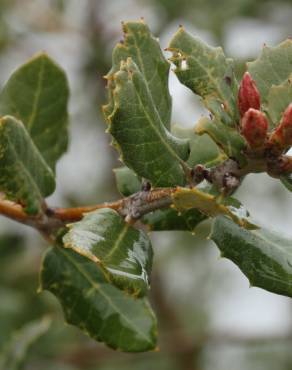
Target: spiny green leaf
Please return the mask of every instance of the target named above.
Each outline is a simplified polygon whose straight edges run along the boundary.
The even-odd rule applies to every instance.
[[[190,154],[187,162],[190,167],[194,167],[199,164],[201,164],[207,167],[211,167],[216,165],[222,162],[228,158],[224,154],[210,137],[206,134],[200,135],[195,132],[195,129],[184,129],[178,126],[174,126],[172,131],[176,137],[181,138],[189,139],[190,145]]]
[[[124,167],[117,168],[113,170],[114,172],[117,188],[121,195],[126,196],[128,196],[141,190],[141,182],[135,172],[128,168],[129,167],[124,166]]]
[[[175,208],[180,212],[195,208],[200,211],[207,216],[211,217],[215,217],[221,214],[227,215],[229,217],[236,223],[248,229],[254,229],[256,226],[249,221],[248,218],[249,215],[245,208],[237,201],[236,202],[231,198],[227,198],[220,203],[218,198],[203,189],[195,188],[190,189],[188,188],[178,188],[172,195]]]
[[[235,158],[242,166],[246,163],[246,159],[242,151],[247,147],[244,139],[236,129],[224,126],[225,125],[215,119],[208,119],[206,116],[200,119],[195,128],[195,132],[200,135],[204,134],[208,134],[227,156],[231,158]]]
[[[157,338],[156,319],[147,300],[143,298],[134,298],[116,287],[109,283],[100,269],[95,263],[71,250],[67,250],[60,247],[51,248],[45,255],[41,273],[41,288],[48,290],[58,298],[63,308],[67,322],[78,327],[91,337],[99,341],[105,342],[110,347],[124,351],[132,352],[147,351],[155,348]]]
[[[0,119],[0,191],[4,192],[7,197],[15,202],[23,204],[27,213],[35,213],[40,212],[43,200],[43,197],[50,195],[55,190],[55,182],[53,173],[47,165],[34,144],[22,123],[9,115]]]
[[[160,117],[155,107],[147,85],[143,76],[134,62],[129,58],[126,62],[122,62],[121,70],[114,75],[115,83],[115,90],[113,91],[114,103],[114,110],[107,118],[109,125],[109,131],[114,138],[122,155],[122,158],[125,164],[136,172],[136,174],[151,181],[154,186],[171,186],[185,183],[185,177],[181,165],[182,161],[187,159],[189,146],[185,140],[178,139],[169,133],[161,121]]]
[[[150,240],[143,231],[134,228],[124,221],[122,217],[115,211],[111,209],[106,208],[87,213],[81,221],[69,225],[69,231],[63,238],[64,246],[71,249],[95,262],[112,282],[121,289],[128,291],[132,294],[142,296],[147,293],[149,286],[149,279],[151,271],[153,254]]]
[[[180,82],[187,86],[195,93],[201,96],[205,105],[214,115],[219,120],[230,126],[235,126],[238,119],[238,115],[235,98],[237,90],[237,84],[233,70],[233,63],[231,59],[227,59],[224,54],[222,48],[214,48],[209,46],[197,38],[188,33],[181,26],[172,39],[168,48],[173,54],[171,60],[176,66],[175,72]]]
[[[272,122],[272,127],[276,127],[280,122],[282,116],[284,112],[288,106],[292,101],[292,86],[290,81],[284,83],[280,85],[274,86],[274,85],[270,88],[268,96],[268,112]],[[291,56],[291,64],[292,62],[292,54]],[[292,65],[291,67],[291,73],[292,71]]]
[[[185,211],[179,212],[173,208],[169,208],[155,211],[147,215],[142,218],[142,222],[149,226],[150,231],[167,231],[176,230],[185,231],[189,231],[193,232],[198,224],[208,217],[196,209],[190,209]]]
[[[274,47],[264,46],[260,56],[255,61],[247,63],[247,69],[252,76],[256,83],[261,95],[261,100],[264,110],[267,110],[268,97],[270,88],[274,85],[279,85],[287,82],[292,72],[292,39],[288,39]]]
[[[64,71],[49,58],[44,52],[34,57],[14,72],[6,84],[0,96],[0,116],[11,115],[22,121],[39,151],[52,169],[55,170],[55,164],[59,157],[66,151],[68,139],[67,128],[68,119],[67,104],[69,93],[67,80]]]
[[[16,332],[4,347],[0,355],[0,370],[21,370],[25,361],[25,357],[28,351],[33,344],[43,335],[47,332],[50,326],[51,322],[49,318],[46,318],[39,320],[29,323]]]
[[[221,251],[222,256],[232,260],[248,278],[252,286],[256,286],[275,293],[292,297],[292,240],[281,236],[273,232],[263,228],[252,231],[243,229],[230,220],[222,216],[215,218],[211,238],[217,245]]]
[[[154,38],[148,26],[142,21],[137,22],[129,22],[123,23],[124,40],[117,44],[113,51],[112,58],[112,67],[106,77],[111,83],[115,73],[119,71],[120,67],[122,61],[126,61],[129,57],[134,61],[145,80],[154,105],[160,117],[161,121],[168,130],[170,128],[171,106],[171,97],[168,88],[168,78],[170,65],[163,56],[158,40]],[[105,109],[111,110],[109,105]],[[111,93],[111,87],[108,91]],[[110,95],[108,99],[112,100]]]

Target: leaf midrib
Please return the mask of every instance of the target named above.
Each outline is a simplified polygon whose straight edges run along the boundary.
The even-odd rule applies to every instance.
[[[21,168],[22,168],[23,172],[25,172],[30,180],[35,190],[35,192],[39,194],[39,200],[41,200],[43,198],[38,185],[35,180],[32,176],[28,169],[27,169],[25,165],[20,158],[16,150],[14,145],[6,131],[6,135],[5,135],[10,147],[12,150],[15,156],[17,164],[18,162]],[[40,206],[40,202],[39,201],[39,206]],[[39,208],[40,211],[40,207]]]
[[[195,59],[194,57],[189,54],[183,53],[184,54],[188,56],[188,58],[193,59],[201,68],[207,72],[207,75],[209,79],[213,82],[215,87],[216,87],[217,91],[219,93],[219,97],[222,99],[223,103],[226,99],[222,94],[221,88],[217,81],[216,80],[212,75],[211,73],[211,69],[208,68],[203,65],[199,60],[200,59]],[[209,93],[204,96],[212,96],[212,93]],[[193,51],[193,48],[192,49]]]
[[[31,113],[28,119],[27,124],[27,128],[30,133],[32,127],[34,123],[35,118],[38,110],[38,105],[42,89],[43,82],[44,68],[45,61],[43,57],[41,60],[39,73],[38,74],[37,88],[35,92],[34,97],[32,104],[32,108]]]
[[[146,76],[147,76],[145,69],[145,66],[143,62],[143,57],[142,59],[140,48],[139,48],[137,43],[136,36],[135,32],[133,33],[132,33],[136,50],[137,50],[137,54],[139,61],[139,62],[141,65],[141,72],[143,76],[145,76],[146,85],[147,85],[149,93],[150,96],[154,106],[163,125],[165,128],[168,124],[168,122],[162,122],[162,118],[159,112],[159,110],[153,98],[152,92],[149,87],[155,74],[158,72],[158,68],[155,69],[155,73],[153,73],[151,78],[149,81]],[[149,38],[151,38],[151,35],[149,35]],[[167,99],[169,97],[166,97],[166,101]]]
[[[107,259],[108,260],[116,251],[120,246],[129,229],[129,224],[125,223],[124,227],[122,229],[119,234],[118,238],[116,238],[114,243],[112,247],[109,251],[107,255],[105,255],[102,259],[102,260],[105,264]]]
[[[140,96],[139,92],[136,88],[136,87],[132,80],[132,82],[137,96],[140,104],[147,120],[150,126],[154,131],[172,157],[174,157],[180,164],[182,163],[186,164],[185,163],[177,154],[168,143],[164,137],[161,134],[155,124],[152,120],[148,113],[145,109]],[[145,84],[151,100],[154,106],[155,110],[155,112],[158,116],[159,121],[162,127],[162,129],[166,130],[163,124],[154,104],[150,93],[147,84]]]

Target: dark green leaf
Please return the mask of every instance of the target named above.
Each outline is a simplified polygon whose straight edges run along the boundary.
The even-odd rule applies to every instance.
[[[136,229],[131,226],[115,211],[111,209],[106,208],[87,213],[81,221],[69,225],[69,232],[63,237],[64,247],[70,248],[93,261],[100,267],[110,281],[120,288],[130,292],[135,295],[145,295],[149,287],[149,280],[152,264],[152,255],[153,255],[151,243],[146,234],[141,230]]]
[[[292,39],[288,39],[275,47],[269,47],[265,45],[259,57],[255,61],[247,63],[247,68],[256,83],[261,95],[261,101],[265,110],[267,110],[267,106],[270,88],[274,85],[280,85],[287,82],[292,72]]]
[[[135,172],[124,166],[119,168],[114,169],[114,173],[117,187],[120,194],[124,196],[128,196],[141,190],[141,182],[137,175],[136,176]]]
[[[180,27],[170,43],[168,50],[173,53],[171,60],[176,66],[175,72],[180,82],[187,86],[195,93],[201,96],[205,105],[214,115],[219,120],[231,126],[235,126],[238,119],[238,115],[235,98],[237,90],[237,84],[233,70],[233,62],[225,57],[222,48],[213,48],[204,43],[199,39],[187,33],[183,27]]]
[[[110,347],[124,351],[137,352],[155,349],[157,333],[155,317],[148,302],[145,298],[135,298],[109,283],[97,264],[73,251],[59,247],[55,247],[47,252],[45,256],[41,273],[41,288],[51,291],[61,302],[67,322],[78,327],[94,339],[104,342]]]
[[[179,212],[172,208],[168,209],[155,211],[143,217],[142,222],[148,225],[151,231],[169,231],[174,230],[189,231],[193,232],[197,225],[208,217],[206,216],[196,209],[190,209],[185,211]]]
[[[243,229],[230,220],[222,216],[215,218],[211,238],[217,245],[221,251],[222,256],[232,260],[248,278],[252,286],[256,286],[275,293],[292,297],[292,240],[281,236],[273,232],[263,228],[252,231]]]
[[[44,318],[44,319],[29,323],[15,333],[12,337],[8,342],[6,346],[4,346],[3,350],[0,354],[0,370],[19,370],[23,368],[23,364],[25,361],[25,357],[27,353],[30,348],[39,338],[41,336],[45,334],[49,328],[51,322],[48,318]]]
[[[119,71],[120,67],[122,61],[126,61],[129,57],[134,61],[142,75],[148,88],[150,94],[154,105],[160,117],[161,121],[168,130],[170,128],[171,106],[171,97],[168,88],[168,78],[170,65],[163,56],[158,40],[152,35],[148,27],[142,20],[138,22],[129,22],[123,23],[124,40],[118,43],[116,47],[114,48],[112,58],[112,67],[106,77],[110,81],[113,77],[115,73]],[[109,106],[105,109],[111,110]]]
[[[67,108],[68,95],[69,95],[67,79],[63,70],[50,59],[44,52],[34,57],[14,72],[6,84],[0,96],[0,116],[11,115],[22,121],[35,144],[46,161],[53,170],[55,169],[55,164],[59,157],[66,151],[68,139],[67,128],[68,119]]]
[[[0,191],[4,192],[7,197],[15,202],[24,204],[26,212],[33,214],[40,211],[43,203],[43,197],[50,195],[55,190],[55,182],[53,173],[47,165],[36,147],[33,143],[23,124],[12,117],[7,116],[0,119]]]
[[[122,155],[122,159],[127,166],[134,170],[136,174],[151,181],[153,186],[171,186],[185,183],[185,177],[181,165],[182,161],[187,159],[189,146],[186,140],[178,139],[169,133],[162,122],[149,91],[146,81],[136,64],[129,58],[126,63],[122,61],[120,70],[114,75],[115,83],[115,88],[113,92],[114,104],[114,108],[111,114],[106,116],[109,123],[109,131],[114,138],[117,146]]]

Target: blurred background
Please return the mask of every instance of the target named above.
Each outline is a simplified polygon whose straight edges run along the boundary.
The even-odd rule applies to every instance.
[[[54,319],[50,329],[33,344],[23,365],[24,370],[145,370],[151,368],[163,370],[249,370],[292,369],[292,300],[255,288],[250,288],[247,280],[232,262],[221,258],[215,245],[205,239],[209,224],[203,224],[195,235],[182,232],[153,233],[152,237],[155,255],[152,282],[151,300],[158,317],[160,351],[134,355],[115,352],[83,335],[79,330],[64,324],[61,309],[55,298],[49,293],[38,294],[38,270],[46,244],[37,233],[1,217],[0,222],[0,350],[6,346],[15,331],[47,315]],[[227,55],[238,59],[238,74],[243,73],[245,61],[256,57],[264,43],[274,45],[292,35],[292,1],[238,0],[57,0],[0,0],[0,87],[13,70],[36,52],[44,50],[66,70],[71,88],[70,114],[71,122],[69,152],[60,159],[57,169],[57,191],[48,201],[50,205],[64,206],[94,203],[118,198],[112,168],[120,166],[117,153],[110,146],[100,108],[105,101],[105,82],[102,77],[110,69],[112,48],[122,36],[120,21],[136,20],[143,16],[164,49],[180,23],[188,30],[213,46],[222,45]],[[292,237],[292,197],[280,183],[264,175],[253,175],[245,180],[237,195],[258,222]],[[173,99],[173,123],[189,128],[204,112],[197,97],[180,84],[172,73],[170,80],[170,88]]]

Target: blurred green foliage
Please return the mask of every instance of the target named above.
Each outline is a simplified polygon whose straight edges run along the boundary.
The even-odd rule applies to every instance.
[[[159,239],[161,246],[156,247],[151,298],[160,323],[160,351],[146,354],[133,355],[114,352],[82,335],[77,329],[64,325],[61,309],[54,297],[48,293],[38,294],[38,271],[45,245],[40,236],[20,233],[16,224],[3,221],[0,244],[0,352],[14,332],[28,323],[48,315],[52,317],[52,327],[30,348],[23,370],[30,370],[137,370],[147,370],[151,368],[163,370],[224,370],[228,369],[237,370],[288,370],[292,369],[291,342],[291,331],[289,323],[281,341],[274,338],[264,338],[257,343],[239,335],[232,339],[226,335],[212,337],[210,317],[212,308],[210,298],[219,288],[223,290],[227,277],[217,276],[212,267],[213,255],[209,253],[208,244],[203,237],[208,234],[208,225],[202,225],[198,236],[193,236],[189,233],[164,233],[159,236],[155,233],[152,238]],[[123,14],[118,14],[119,8],[114,0],[103,1],[95,0],[81,2],[70,0],[37,1],[33,0],[0,0],[0,75],[2,71],[1,57],[6,58],[12,51],[21,50],[24,39],[29,48],[29,40],[33,44],[36,36],[40,37],[44,49],[48,35],[55,37],[56,41],[63,35],[78,34],[87,40],[88,46],[80,52],[80,89],[93,112],[87,128],[99,126],[104,130],[105,126],[100,117],[99,106],[104,100],[104,82],[102,77],[110,68],[110,50],[120,35],[111,28],[113,22],[127,16],[127,8]],[[215,0],[140,0],[135,3],[138,10],[136,18],[143,15],[146,8],[150,6],[154,14],[159,14],[155,32],[161,35],[172,22],[193,24],[196,28],[209,31],[218,44],[224,44],[224,32],[227,22],[246,17],[253,20],[270,22],[271,9],[292,6],[292,2],[288,0],[271,1],[259,0],[224,0],[219,2]],[[101,183],[92,185],[97,200],[118,196],[114,186],[113,167],[117,167],[117,159],[113,150],[108,148],[108,168]],[[84,105],[74,107],[75,121],[82,122]],[[63,201],[72,205],[80,202],[78,197],[67,194]],[[291,32],[291,21],[288,17],[286,28]],[[238,75],[242,73],[245,64],[239,64]],[[82,97],[77,96],[75,102],[82,102]],[[78,17],[82,7],[82,22]],[[126,4],[131,9],[131,1]],[[224,310],[224,306],[217,309]]]

